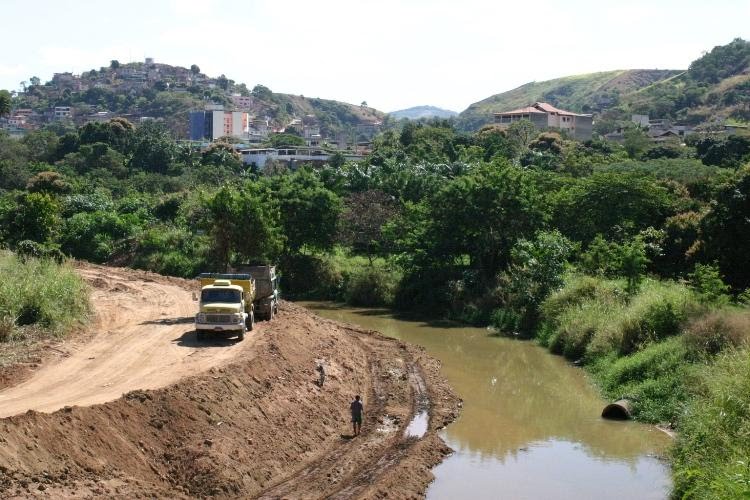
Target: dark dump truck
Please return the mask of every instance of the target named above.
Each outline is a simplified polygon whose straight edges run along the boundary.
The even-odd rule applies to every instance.
[[[278,287],[279,279],[277,275],[275,266],[267,265],[259,266],[241,266],[240,271],[251,275],[255,283],[255,294],[254,307],[256,316],[264,319],[271,320],[278,311],[278,303],[280,299],[280,295]]]

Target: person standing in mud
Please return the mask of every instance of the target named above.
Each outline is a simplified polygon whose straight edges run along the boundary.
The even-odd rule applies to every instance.
[[[356,395],[354,400],[350,406],[352,419],[353,429],[353,436],[357,437],[360,433],[363,415],[363,405],[360,399],[360,395]]]

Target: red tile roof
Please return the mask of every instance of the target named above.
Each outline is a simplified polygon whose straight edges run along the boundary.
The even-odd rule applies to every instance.
[[[589,115],[584,115],[560,109],[550,104],[542,102],[536,102],[531,106],[510,111],[497,113],[493,113],[496,115],[512,115],[519,114],[542,113],[555,114],[563,116],[591,116]]]
[[[527,107],[514,110],[505,112],[495,113],[497,115],[507,115],[524,114],[528,114],[532,113],[541,114],[546,113],[532,106],[529,107]]]

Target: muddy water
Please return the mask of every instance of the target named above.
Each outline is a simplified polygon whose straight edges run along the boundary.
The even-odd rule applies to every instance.
[[[436,479],[427,492],[428,499],[662,499],[667,497],[670,485],[668,464],[655,457],[664,454],[671,439],[653,427],[630,422],[603,421],[599,416],[605,403],[583,371],[532,343],[491,336],[483,329],[465,327],[445,322],[427,322],[396,318],[387,310],[359,309],[317,302],[303,304],[322,316],[359,325],[422,346],[433,356],[441,360],[444,374],[465,402],[461,417],[442,432],[442,437],[456,452],[433,470]]]

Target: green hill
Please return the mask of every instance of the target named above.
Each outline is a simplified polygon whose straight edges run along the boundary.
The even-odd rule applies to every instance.
[[[494,95],[471,105],[458,116],[458,127],[467,130],[475,130],[492,121],[494,112],[506,111],[525,106],[537,101],[543,101],[568,110],[587,113],[597,112],[618,105],[622,96],[665,79],[675,76],[682,72],[677,70],[617,70],[587,74],[569,76],[541,82],[531,82],[509,91]]]
[[[506,92],[495,95],[473,104],[458,116],[458,127],[467,130],[475,130],[492,121],[492,113],[526,106],[537,101],[545,101],[563,109],[596,114],[595,131],[606,132],[629,120],[632,113],[647,114],[652,118],[669,119],[691,125],[695,125],[717,121],[732,124],[747,124],[750,120],[750,42],[737,38],[728,44],[716,47],[693,62],[687,70],[622,70],[570,76],[542,82],[532,82]]]
[[[624,97],[622,101],[622,108],[630,112],[647,114],[657,118],[667,118],[693,125],[715,121],[745,124],[750,121],[750,42],[738,38],[726,45],[716,47],[692,63],[687,71],[675,76],[642,88]]]
[[[386,115],[373,108],[331,100],[277,93],[260,84],[251,89],[222,75],[218,77],[210,77],[201,72],[198,66],[187,68],[151,62],[122,64],[113,60],[109,66],[84,72],[79,75],[57,74],[45,85],[36,77],[30,79],[31,84],[14,99],[14,108],[29,108],[41,115],[56,106],[71,106],[76,116],[83,117],[105,112],[135,120],[141,117],[161,118],[178,138],[187,137],[189,111],[203,108],[208,102],[248,111],[255,117],[263,119],[268,118],[272,128],[283,128],[296,119],[307,119],[314,116],[325,135],[332,136],[338,133],[356,130],[358,126],[381,122]],[[237,106],[232,100],[234,94],[250,98],[244,106]]]

